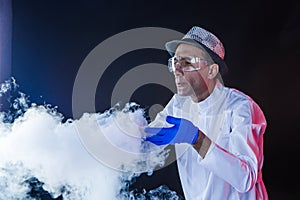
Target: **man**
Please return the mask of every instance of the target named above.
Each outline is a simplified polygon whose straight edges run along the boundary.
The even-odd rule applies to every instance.
[[[249,200],[260,199],[267,200],[268,196],[262,178],[263,156],[263,137],[266,127],[266,122],[263,112],[251,98],[238,90],[223,86],[221,78],[228,70],[224,60],[225,50],[220,40],[210,32],[202,28],[195,26],[180,40],[171,41],[166,43],[166,48],[173,57],[169,61],[169,69],[174,74],[177,91],[163,111],[159,113],[154,121],[144,130],[147,134],[146,141],[159,145],[175,144],[179,174],[186,200],[235,199],[245,199]]]

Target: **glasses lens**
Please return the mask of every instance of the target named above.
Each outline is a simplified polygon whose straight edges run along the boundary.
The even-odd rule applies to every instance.
[[[173,57],[169,59],[168,62],[168,68],[170,72],[171,72],[175,71],[173,69]]]
[[[174,56],[168,60],[168,67],[170,72],[174,72],[177,67],[178,67],[183,71],[191,71],[200,70],[201,68],[200,64],[201,65],[206,65],[206,61],[200,58],[196,57],[176,57]]]

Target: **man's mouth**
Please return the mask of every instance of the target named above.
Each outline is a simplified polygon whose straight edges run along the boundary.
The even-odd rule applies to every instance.
[[[178,87],[184,87],[186,84],[187,83],[181,82],[177,82],[176,85]]]

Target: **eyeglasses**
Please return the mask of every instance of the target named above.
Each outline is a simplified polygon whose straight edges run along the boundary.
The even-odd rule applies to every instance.
[[[178,68],[184,72],[189,72],[199,70],[208,65],[207,61],[202,58],[189,56],[184,57],[178,56],[174,56],[168,60],[168,67],[170,72],[175,72],[176,68]]]

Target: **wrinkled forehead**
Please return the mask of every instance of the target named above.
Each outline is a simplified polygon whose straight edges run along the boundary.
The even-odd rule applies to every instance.
[[[204,49],[191,45],[187,44],[179,44],[176,49],[175,54],[175,56],[182,56],[186,57],[186,56],[203,57],[207,57],[207,55],[208,55]]]

